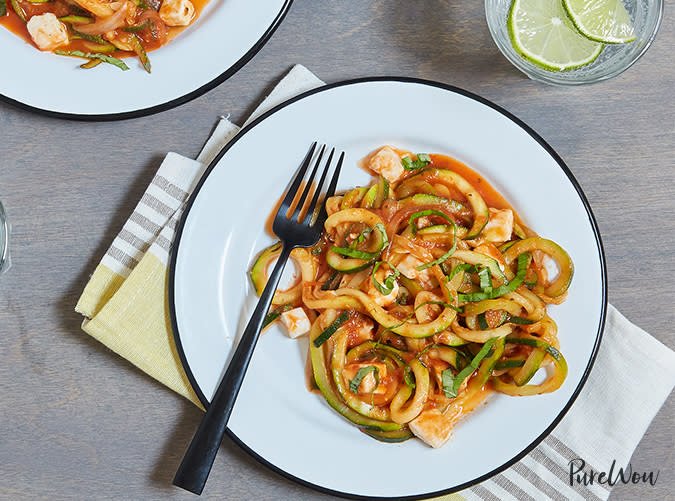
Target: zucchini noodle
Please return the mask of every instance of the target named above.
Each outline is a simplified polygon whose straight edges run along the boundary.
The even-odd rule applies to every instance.
[[[415,436],[434,448],[447,443],[457,422],[495,393],[520,396],[553,392],[563,384],[568,368],[560,349],[557,324],[548,314],[548,305],[563,303],[574,274],[572,259],[562,247],[530,230],[502,197],[484,179],[449,156],[434,154],[417,154],[385,146],[367,157],[366,164],[377,176],[369,186],[354,188],[325,201],[328,215],[320,241],[310,249],[295,249],[291,255],[299,265],[301,277],[286,290],[276,291],[269,323],[277,322],[291,307],[307,316],[312,383],[331,407],[371,437],[388,442],[399,442]],[[258,292],[264,288],[267,269],[282,249],[277,243],[262,252],[249,273]]]

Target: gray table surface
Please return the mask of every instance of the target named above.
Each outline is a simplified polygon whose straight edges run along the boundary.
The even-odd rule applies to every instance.
[[[521,118],[549,142],[560,154],[583,187],[599,224],[607,259],[610,302],[629,318],[671,348],[675,347],[672,268],[675,227],[674,106],[672,50],[674,42],[673,0],[666,0],[665,17],[655,42],[642,59],[618,79],[580,89],[551,87],[528,80],[507,62],[490,38],[480,1],[404,0],[340,1],[296,0],[285,20],[265,47],[232,78],[206,94],[175,109],[139,119],[102,123],[67,121],[41,116],[0,102],[0,196],[12,221],[13,268],[0,278],[0,498],[93,499],[193,499],[192,495],[171,486],[171,479],[202,413],[84,333],[74,306],[91,272],[145,189],[167,150],[195,158],[220,115],[227,114],[240,123],[293,64],[302,63],[327,82],[372,75],[411,76],[441,81],[478,93]],[[226,437],[203,497],[227,499],[325,499],[330,497],[298,485],[265,468]],[[656,486],[618,486],[610,499],[672,499],[675,488],[673,449],[674,401],[669,398],[650,426],[630,461],[637,470],[661,470]],[[630,391],[650,391],[646,388],[626,388]]]

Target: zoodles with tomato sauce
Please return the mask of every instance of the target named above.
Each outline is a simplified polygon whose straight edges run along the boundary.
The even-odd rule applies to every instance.
[[[124,70],[130,69],[122,58],[135,55],[146,72],[151,73],[151,63],[147,53],[164,45],[174,36],[196,19],[198,12],[205,0],[0,0],[0,23],[38,49],[59,55],[75,57],[86,60],[80,67],[90,69],[104,62]]]
[[[457,422],[494,393],[522,396],[553,392],[563,384],[568,369],[560,348],[556,323],[548,314],[547,306],[564,302],[575,270],[568,254],[559,244],[538,235],[525,225],[509,204],[478,174],[449,156],[434,154],[416,154],[386,146],[370,154],[364,161],[377,177],[371,185],[355,188],[326,200],[327,217],[321,241],[310,249],[295,249],[291,255],[299,265],[301,277],[294,286],[276,292],[268,322],[283,321],[292,337],[308,334],[313,389],[321,393],[330,406],[370,436],[382,441],[397,442],[416,436],[432,447],[440,447],[448,441]],[[276,244],[262,252],[250,272],[257,291],[261,291],[266,282],[266,269],[279,253],[281,246]]]

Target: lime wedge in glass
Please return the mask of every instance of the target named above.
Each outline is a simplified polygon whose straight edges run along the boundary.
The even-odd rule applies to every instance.
[[[631,20],[626,10],[622,0],[563,0],[564,7],[575,26],[583,35],[592,40],[607,43],[625,43],[634,41],[636,38]]]
[[[603,44],[590,40],[579,33],[569,18],[562,4],[562,0],[514,0],[511,7],[507,23],[510,38],[515,49],[525,58],[535,64],[549,70],[557,71],[570,69],[586,65],[595,60],[602,50]]]

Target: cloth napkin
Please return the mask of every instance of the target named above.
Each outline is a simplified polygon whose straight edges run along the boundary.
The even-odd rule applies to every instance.
[[[552,433],[524,458],[502,473],[459,493],[439,498],[450,500],[513,500],[566,499],[606,500],[612,487],[607,482],[585,485],[579,475],[605,472],[605,479],[618,480],[620,467],[626,471],[631,455],[655,415],[671,392],[675,383],[675,353],[644,331],[631,323],[609,304],[604,335],[594,367],[586,384],[574,405]],[[181,365],[171,329],[168,300],[168,261],[175,230],[186,201],[206,167],[224,145],[235,136],[240,128],[222,117],[197,159],[192,160],[172,152],[168,154],[133,212],[94,271],[74,309],[85,317],[81,328],[92,336],[157,380],[201,407]],[[249,121],[275,105],[301,92],[320,86],[324,83],[300,64],[290,70],[250,117]],[[570,467],[580,471],[570,480]]]

